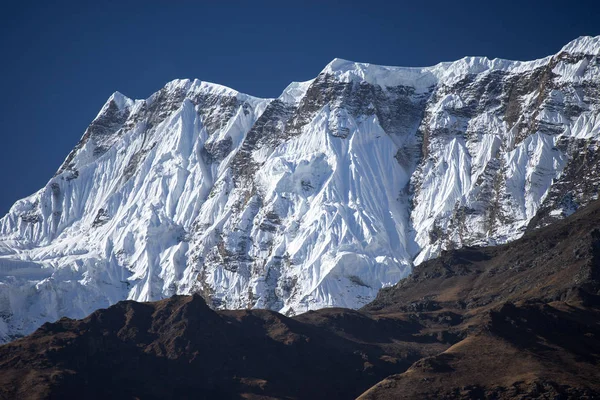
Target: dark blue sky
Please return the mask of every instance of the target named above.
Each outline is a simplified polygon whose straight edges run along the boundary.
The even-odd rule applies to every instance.
[[[57,169],[111,93],[117,90],[132,98],[145,98],[174,78],[194,78],[219,83],[256,96],[276,97],[289,82],[311,79],[334,57],[387,65],[422,66],[473,55],[514,59],[534,59],[555,53],[567,42],[579,36],[600,34],[600,0],[544,1],[394,1],[390,0],[332,1],[113,1],[68,2],[18,1],[4,2],[0,11],[1,126],[0,169],[3,173],[0,195],[0,214],[4,214],[14,201],[42,187]]]

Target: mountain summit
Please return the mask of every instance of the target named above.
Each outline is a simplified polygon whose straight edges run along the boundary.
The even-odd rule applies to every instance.
[[[502,244],[518,238],[528,231],[569,215],[598,197],[600,116],[600,37],[581,37],[562,48],[556,55],[528,62],[470,57],[425,68],[387,67],[335,59],[313,81],[290,84],[278,99],[259,99],[219,85],[193,80],[174,80],[145,100],[131,100],[117,92],[111,96],[49,183],[33,195],[16,202],[0,223],[0,337],[4,342],[31,332],[43,323],[65,316],[80,317],[124,299],[150,301],[178,294],[200,294],[212,308],[266,308],[290,315],[331,305],[358,308],[373,300],[379,290],[410,274],[412,267],[445,251],[465,246]]]

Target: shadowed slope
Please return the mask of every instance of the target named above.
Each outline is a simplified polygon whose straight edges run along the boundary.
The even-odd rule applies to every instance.
[[[448,329],[433,323],[430,331],[439,335],[455,335],[465,338],[437,356],[420,360],[403,373],[389,377],[364,394],[362,399],[463,398],[569,398],[598,398],[600,387],[600,303],[599,299],[600,235],[600,204],[596,202],[570,218],[543,229],[530,232],[518,241],[504,246],[446,252],[439,258],[428,262],[416,269],[413,275],[392,288],[382,290],[376,300],[362,310],[377,315],[403,314],[413,312],[421,322],[437,315],[456,318],[460,323]]]

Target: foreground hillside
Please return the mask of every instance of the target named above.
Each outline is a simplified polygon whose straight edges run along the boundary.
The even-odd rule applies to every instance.
[[[179,398],[251,398],[351,399],[360,396],[364,399],[513,398],[598,398],[600,394],[600,202],[595,202],[565,220],[527,234],[523,238],[503,246],[450,251],[417,267],[412,275],[395,286],[381,291],[375,301],[358,311],[336,308],[313,311],[290,318],[268,310],[213,311],[200,296],[178,296],[152,303],[124,301],[81,320],[64,319],[44,325],[33,334],[0,347],[0,397],[25,399],[68,398]]]

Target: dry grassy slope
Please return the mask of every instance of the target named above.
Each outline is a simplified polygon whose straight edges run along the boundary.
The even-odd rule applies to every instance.
[[[403,373],[389,377],[363,394],[361,399],[464,398],[564,398],[598,398],[600,394],[600,321],[599,317],[600,227],[600,203],[596,202],[570,218],[543,229],[530,232],[521,239],[508,245],[479,249],[465,249],[449,252],[420,266],[413,275],[392,288],[382,290],[376,300],[362,310],[373,315],[397,315],[415,311],[421,320],[437,315],[450,315],[461,322],[449,329],[433,324],[430,330],[465,337],[438,355],[420,360]]]
[[[179,296],[153,303],[121,302],[81,320],[63,319],[43,326],[33,334],[0,347],[0,398],[12,399],[117,398],[153,398],[346,399],[360,396],[365,399],[482,398],[598,398],[600,394],[600,310],[598,301],[600,258],[600,203],[595,203],[564,221],[530,234],[515,242],[500,247],[451,251],[418,267],[409,278],[380,293],[376,300],[361,310],[325,309],[289,318],[275,312],[260,310],[214,312],[199,296]]]

